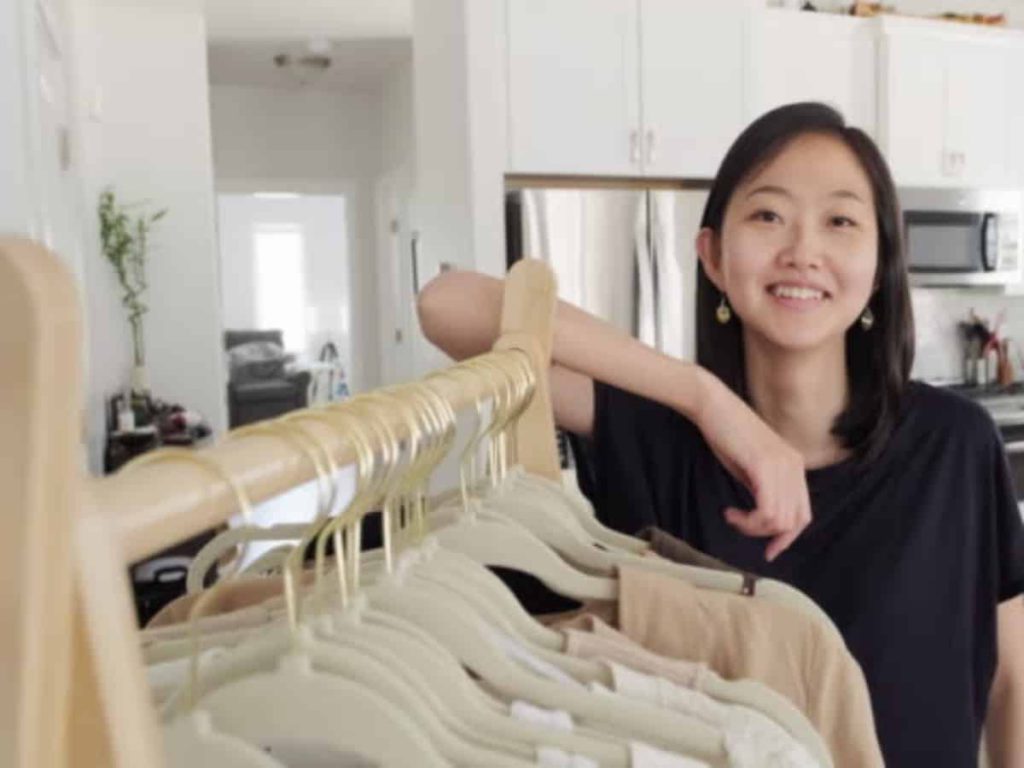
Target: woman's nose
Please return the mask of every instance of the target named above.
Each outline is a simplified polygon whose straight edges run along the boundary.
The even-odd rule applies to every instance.
[[[800,269],[815,269],[820,266],[822,257],[821,250],[822,244],[813,227],[800,224],[792,228],[789,240],[779,255],[784,265]]]

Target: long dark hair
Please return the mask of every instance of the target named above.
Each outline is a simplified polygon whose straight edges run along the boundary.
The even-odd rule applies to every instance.
[[[806,134],[825,134],[839,139],[853,152],[868,177],[873,193],[878,233],[878,262],[874,292],[868,304],[874,316],[873,328],[865,332],[857,322],[846,332],[845,347],[850,390],[849,403],[833,424],[832,433],[863,463],[877,457],[895,426],[908,381],[914,353],[914,330],[902,236],[902,219],[895,187],[885,160],[870,137],[856,127],[848,126],[839,112],[823,104],[810,102],[786,105],[770,111],[748,126],[729,149],[715,178],[700,223],[720,236],[726,208],[737,187],[779,154],[793,139]],[[715,309],[722,298],[701,264],[698,268],[697,318],[697,362],[723,380],[735,393],[748,400],[741,321],[736,317],[725,326],[715,320]]]

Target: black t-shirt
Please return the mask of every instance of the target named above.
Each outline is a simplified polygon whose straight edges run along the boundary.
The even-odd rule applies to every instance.
[[[578,469],[580,484],[603,523],[628,534],[654,524],[735,567],[789,583],[813,598],[834,621],[866,675],[883,752],[888,766],[976,767],[981,728],[997,657],[996,604],[1024,592],[1024,531],[1004,451],[995,424],[980,406],[958,395],[916,382],[908,387],[901,418],[881,457],[864,468],[851,460],[807,473],[814,519],[798,540],[772,563],[764,561],[765,540],[746,537],[727,524],[721,510],[730,505],[751,509],[753,496],[726,472],[693,424],[667,407],[600,383],[595,384],[595,430]]]

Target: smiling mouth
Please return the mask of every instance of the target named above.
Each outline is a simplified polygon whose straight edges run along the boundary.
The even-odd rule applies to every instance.
[[[802,304],[820,303],[832,297],[827,291],[809,287],[780,284],[773,284],[766,289],[770,295],[787,303],[798,302]]]

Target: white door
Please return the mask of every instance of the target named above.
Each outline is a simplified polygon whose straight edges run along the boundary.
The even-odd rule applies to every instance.
[[[69,29],[63,0],[13,0],[0,7],[0,138],[0,231],[29,237],[42,243],[59,255],[68,267],[82,280],[82,241],[79,224],[81,201],[80,176],[72,152],[73,93],[70,81]]]
[[[897,184],[923,186],[948,186],[955,183],[954,169],[946,149],[944,122],[946,111],[945,43],[941,40],[918,35],[890,35],[883,38],[880,79],[882,90],[879,120],[880,138]]]
[[[641,85],[644,132],[644,175],[656,177],[710,177],[714,175],[727,149],[742,129],[744,122],[744,63],[746,56],[746,24],[748,3],[741,0],[640,0],[641,37]]]
[[[639,106],[637,88],[636,0],[515,0],[508,5],[509,168],[512,172],[563,174],[636,175],[639,171]]]
[[[72,154],[72,91],[69,83],[67,22],[62,0],[38,0],[34,3],[36,20],[35,70],[35,122],[33,154],[36,159],[34,173],[39,197],[37,237],[62,258],[82,277],[81,238],[78,222],[80,195],[77,165]]]
[[[848,17],[769,9],[752,14],[750,58],[748,64],[749,78],[748,119],[753,119],[778,106],[798,101],[820,101],[838,109],[849,124],[860,128],[871,136],[876,136],[876,42],[873,28],[867,20]]]

